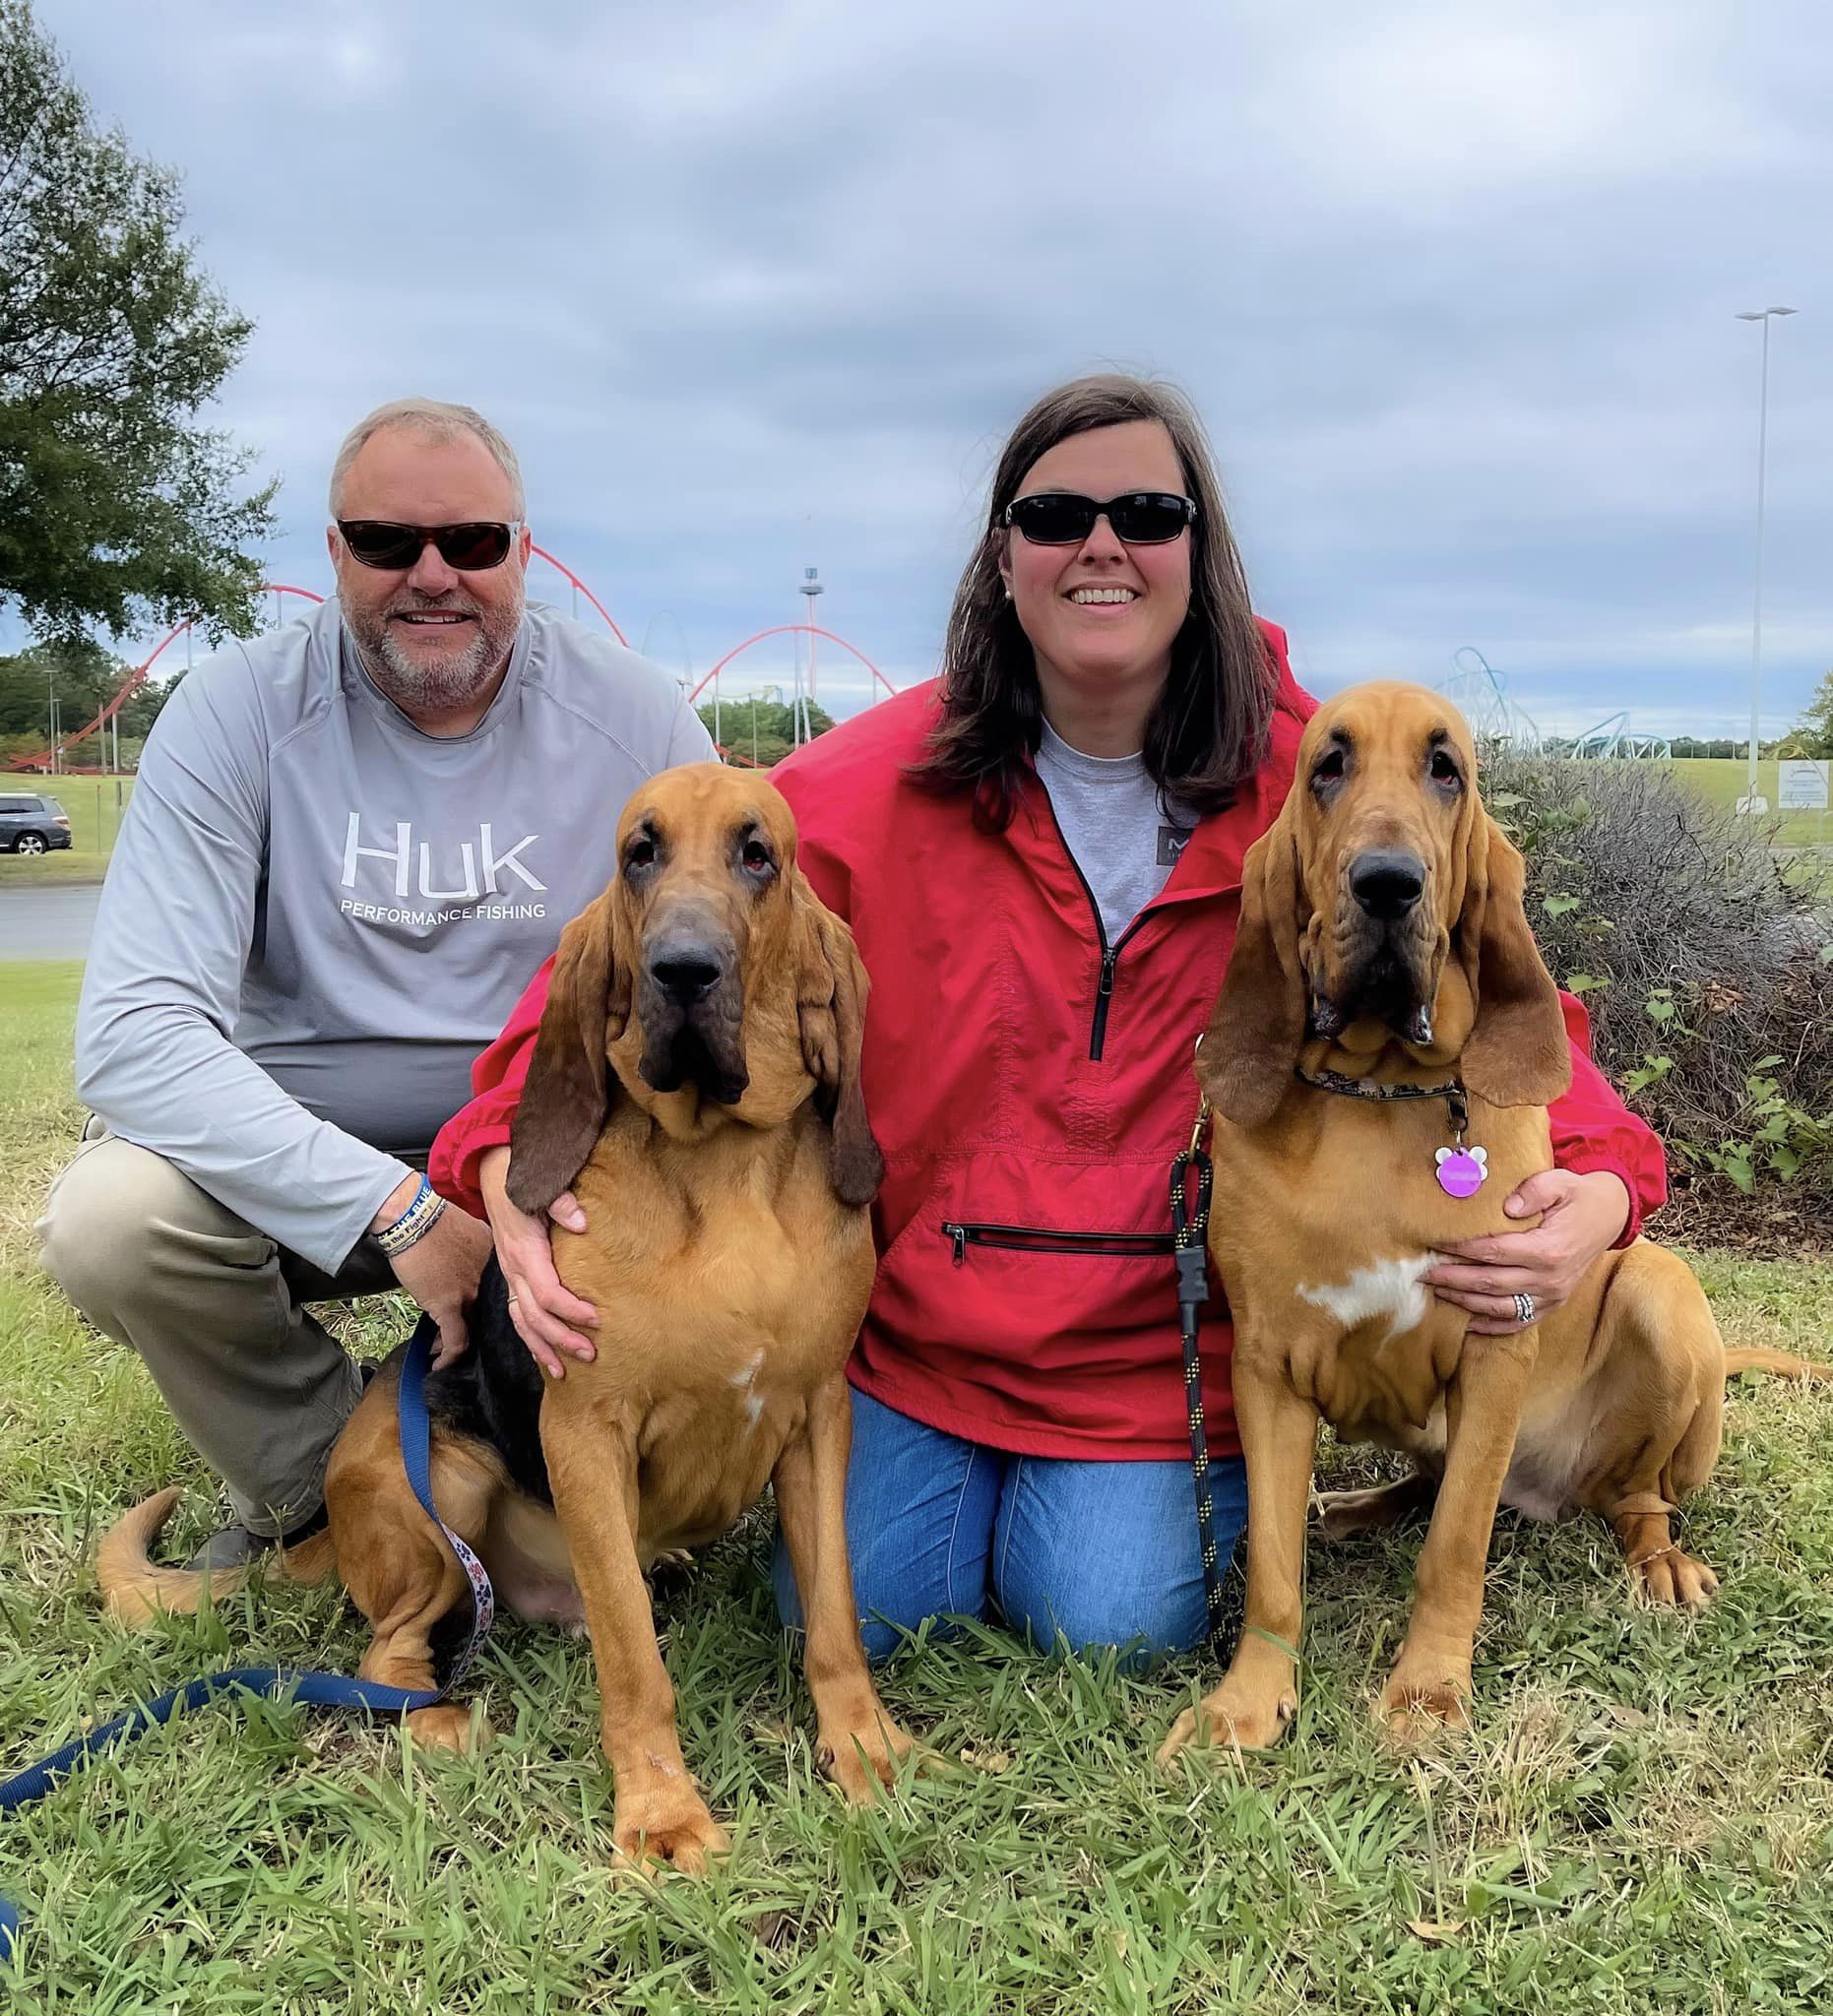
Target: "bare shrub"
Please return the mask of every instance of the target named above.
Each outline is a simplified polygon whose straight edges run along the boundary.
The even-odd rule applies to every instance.
[[[1551,971],[1587,999],[1598,1062],[1675,1149],[1749,1190],[1758,1178],[1795,1180],[1818,1210],[1833,1210],[1833,913],[1814,865],[1772,853],[1766,829],[1692,795],[1666,767],[1650,762],[1584,762],[1494,748],[1484,754],[1485,797],[1529,858],[1529,914]]]

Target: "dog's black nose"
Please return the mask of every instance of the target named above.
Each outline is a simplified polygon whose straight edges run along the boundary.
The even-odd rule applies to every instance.
[[[719,955],[710,947],[692,944],[674,944],[659,949],[651,958],[649,971],[653,979],[670,999],[684,1006],[693,1004],[706,996],[723,976],[724,967]]]
[[[1361,854],[1353,865],[1350,877],[1351,890],[1361,909],[1372,917],[1389,921],[1404,916],[1421,901],[1424,885],[1424,865],[1416,855],[1395,851],[1371,851]]]

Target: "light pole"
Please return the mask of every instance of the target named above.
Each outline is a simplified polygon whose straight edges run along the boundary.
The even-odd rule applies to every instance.
[[[807,702],[812,703],[816,696],[815,671],[815,598],[825,591],[818,579],[818,568],[810,566],[804,569],[804,579],[797,589],[805,598],[805,621],[808,627],[807,644]],[[797,740],[802,739],[801,730],[809,726],[808,717],[800,702],[800,687],[798,679]],[[812,739],[811,731],[807,738]]]
[[[1769,325],[1773,318],[1793,315],[1799,311],[1787,306],[1772,306],[1760,311],[1739,311],[1736,319],[1762,324],[1762,353],[1759,410],[1754,598],[1753,606],[1750,737],[1748,755],[1747,807],[1754,815],[1757,797],[1764,529]]]
[[[758,714],[765,699],[773,699],[780,704],[783,697],[781,688],[773,684],[761,687],[751,701],[752,762],[754,768],[760,767],[758,755]]]

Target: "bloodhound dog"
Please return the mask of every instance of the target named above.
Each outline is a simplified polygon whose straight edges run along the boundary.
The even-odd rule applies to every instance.
[[[1499,1501],[1542,1519],[1585,1507],[1612,1526],[1634,1580],[1651,1600],[1694,1608],[1718,1587],[1712,1571],[1674,1543],[1669,1518],[1716,1462],[1728,1369],[1816,1370],[1777,1353],[1726,1353],[1704,1294],[1681,1260],[1643,1239],[1599,1258],[1569,1300],[1518,1334],[1466,1337],[1467,1311],[1437,1300],[1421,1279],[1442,1245],[1513,1228],[1502,1203],[1528,1175],[1552,1166],[1547,1107],[1569,1084],[1570,1058],[1556,992],[1525,919],[1523,859],[1481,804],[1471,731],[1440,695],[1389,681],[1345,692],[1308,723],[1284,811],[1246,855],[1240,926],[1196,1070],[1216,1113],[1211,1246],[1234,1318],[1233,1385],[1249,1484],[1246,1628],[1221,1686],[1174,1724],[1160,1758],[1208,1736],[1255,1749],[1275,1742],[1294,1717],[1306,1521],[1320,1416],[1346,1440],[1372,1441],[1409,1454],[1417,1474],[1389,1486],[1324,1501],[1325,1531],[1340,1536],[1432,1506],[1410,1625],[1375,1712],[1396,1732],[1418,1714],[1446,1723],[1465,1719],[1489,1540]],[[1369,1098],[1369,1091],[1457,1085],[1469,1111],[1461,1137],[1448,1096]]]
[[[806,1616],[806,1666],[823,1767],[853,1801],[867,1802],[913,1746],[877,1698],[860,1644],[843,1516],[851,1418],[845,1368],[875,1272],[868,1207],[883,1171],[858,1086],[866,977],[847,926],[822,906],[796,865],[794,822],[783,797],[757,774],[705,763],[660,774],[622,811],[615,880],[564,932],[511,1141],[510,1196],[538,1215],[569,1186],[589,1216],[586,1233],[553,1232],[560,1278],[600,1311],[596,1358],[545,1384],[513,1331],[501,1275],[492,1262],[473,1316],[473,1350],[427,1381],[435,1502],[519,1613],[587,1624],[600,1683],[602,1742],[615,1779],[614,1846],[694,1871],[728,1845],[685,1768],[644,1577],[661,1554],[716,1540],[772,1484]],[[432,1684],[432,1634],[469,1596],[466,1577],[414,1498],[402,1468],[395,1360],[375,1379],[336,1444],[328,1475],[329,1541],[293,1550],[288,1573],[336,1570],[375,1631],[360,1675],[410,1689]],[[166,1492],[123,1520],[100,1553],[101,1581],[118,1615],[197,1606],[205,1576],[149,1566],[145,1546],[177,1494]],[[419,1739],[463,1749],[471,1732],[466,1709],[442,1703],[408,1717]]]

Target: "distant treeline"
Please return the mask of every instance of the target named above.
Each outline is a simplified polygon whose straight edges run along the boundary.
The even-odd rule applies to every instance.
[[[62,643],[39,643],[12,656],[0,655],[0,763],[35,754],[49,744],[51,693],[55,692],[61,735],[67,736],[89,724],[115,693],[131,668],[100,645],[88,639]],[[142,743],[169,694],[184,675],[182,668],[160,684],[143,683],[123,706],[118,717],[124,756],[128,742]]]

